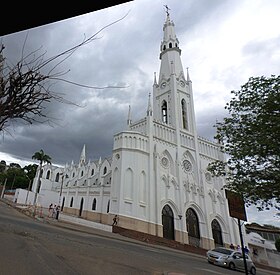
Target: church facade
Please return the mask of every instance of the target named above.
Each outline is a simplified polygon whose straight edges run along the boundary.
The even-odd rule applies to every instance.
[[[111,225],[114,216],[118,214],[118,226],[209,249],[215,246],[227,246],[231,243],[238,244],[239,238],[238,227],[235,220],[229,216],[228,204],[223,187],[225,183],[223,178],[213,178],[206,168],[210,162],[223,159],[224,155],[220,151],[220,144],[205,139],[197,135],[192,85],[188,71],[184,72],[181,60],[181,52],[175,32],[175,27],[168,12],[163,28],[163,38],[160,48],[160,70],[158,75],[154,74],[153,93],[149,96],[146,113],[140,121],[132,122],[129,111],[127,122],[128,126],[127,130],[115,134],[111,158],[94,161],[86,161],[86,145],[82,149],[79,164],[72,163],[62,168],[51,165],[45,165],[37,172],[32,191],[39,190],[38,201],[48,203],[46,198],[47,190],[55,191],[59,196],[59,202],[64,212],[97,222]],[[41,173],[40,187],[37,185],[39,172]]]

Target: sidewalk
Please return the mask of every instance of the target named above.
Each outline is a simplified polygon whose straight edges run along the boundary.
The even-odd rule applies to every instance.
[[[33,218],[41,222],[50,224],[54,226],[60,227],[75,231],[101,236],[107,238],[112,239],[139,244],[143,245],[144,244],[155,247],[159,249],[166,250],[175,250],[179,252],[197,256],[206,259],[206,257],[203,251],[199,251],[193,250],[185,250],[186,245],[180,245],[179,242],[177,246],[169,246],[164,242],[162,240],[157,242],[155,238],[153,242],[152,240],[147,238],[140,238],[136,239],[132,237],[121,235],[122,228],[116,226],[115,231],[111,225],[106,225],[83,219],[75,216],[63,213],[59,213],[58,219],[48,217],[48,209],[37,210],[37,211],[34,217],[34,208],[32,209],[26,206],[19,206],[12,202],[7,200],[1,199],[4,203],[8,204],[24,214]],[[256,264],[257,269],[272,275],[280,274],[280,270],[272,267],[258,264]],[[192,248],[191,246],[187,245],[187,247]],[[114,233],[119,231],[119,233]]]

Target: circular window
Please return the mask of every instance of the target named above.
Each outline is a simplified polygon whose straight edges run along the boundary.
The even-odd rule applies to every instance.
[[[181,87],[184,87],[185,86],[185,82],[181,80],[180,83]]]
[[[192,169],[192,165],[190,161],[186,160],[184,160],[183,163],[183,168],[185,171],[186,172],[190,172]]]
[[[169,161],[167,157],[162,157],[161,162],[162,166],[165,168],[167,168],[169,164]]]
[[[163,82],[161,85],[161,87],[162,89],[166,87],[166,82]]]
[[[212,175],[211,177],[211,175],[208,171],[207,173],[206,171],[205,176],[206,181],[211,182]]]

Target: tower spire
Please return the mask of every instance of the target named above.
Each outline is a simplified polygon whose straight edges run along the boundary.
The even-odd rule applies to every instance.
[[[151,97],[151,93],[149,93],[148,103],[147,112],[147,116],[152,116],[152,112]]]
[[[128,115],[127,120],[127,125],[130,126],[132,122],[131,117],[131,106],[129,105]]]
[[[84,145],[81,153],[80,160],[80,164],[85,163],[86,159],[85,144]]]
[[[169,9],[167,5],[165,5],[166,11],[167,16],[166,17],[163,28],[163,38],[161,43],[160,50],[161,67],[159,76],[158,80],[160,84],[161,81],[163,76],[167,77],[169,76],[171,71],[170,63],[172,60],[175,67],[175,73],[178,77],[183,71],[183,70],[180,57],[181,53],[181,51],[179,47],[179,41],[177,38],[175,31],[175,26],[174,22],[170,19]]]

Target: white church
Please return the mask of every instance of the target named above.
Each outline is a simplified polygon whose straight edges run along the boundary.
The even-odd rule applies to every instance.
[[[195,118],[192,82],[187,71],[185,76],[181,60],[181,50],[175,32],[175,27],[167,9],[167,14],[163,29],[163,39],[160,46],[160,70],[158,75],[154,74],[153,93],[149,97],[146,113],[141,120],[132,122],[129,110],[127,123],[129,128],[114,135],[112,157],[91,162],[86,159],[86,145],[82,149],[79,163],[71,163],[63,168],[45,164],[37,174],[33,182],[32,191],[38,190],[37,202],[46,207],[55,200],[60,203],[62,211],[85,219],[110,226],[116,213],[119,217],[118,226],[125,228],[208,249],[218,246],[227,246],[231,243],[239,244],[239,233],[236,221],[229,215],[228,204],[223,187],[225,183],[223,178],[213,178],[207,170],[208,163],[217,160],[222,160],[224,156],[220,150],[220,144],[209,141],[197,135]],[[41,180],[37,181],[40,173]]]

